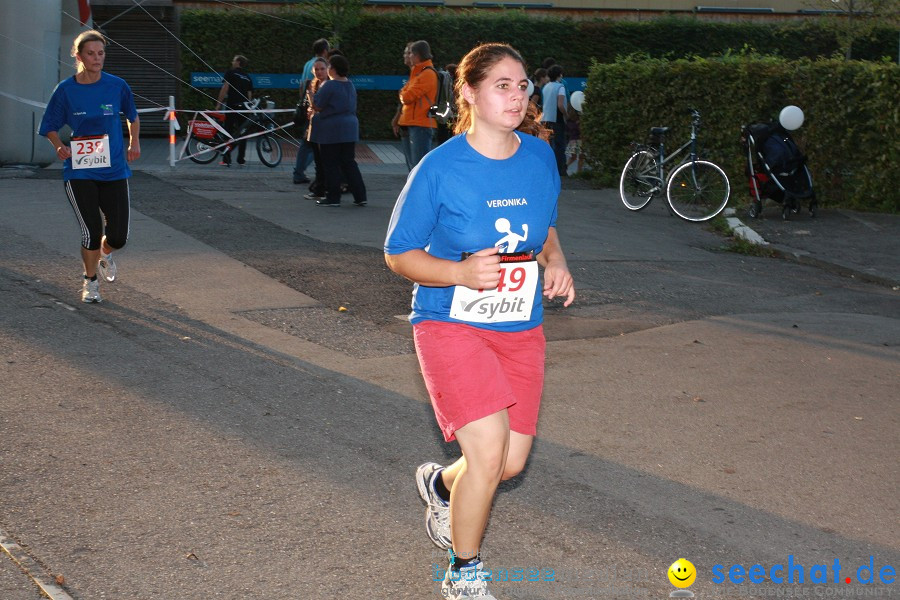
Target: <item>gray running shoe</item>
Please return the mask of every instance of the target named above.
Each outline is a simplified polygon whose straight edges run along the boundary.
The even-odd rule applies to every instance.
[[[93,281],[86,279],[84,279],[82,294],[82,301],[85,303],[100,303],[102,300],[99,291],[99,279]]]
[[[482,561],[468,565],[455,572],[448,567],[441,589],[442,597],[449,600],[465,600],[469,599],[488,600],[498,600],[487,590],[487,581],[491,579],[490,571],[485,572]]]
[[[420,465],[416,471],[416,482],[419,495],[426,504],[426,533],[436,546],[444,550],[452,548],[450,525],[450,514],[449,505],[440,498],[434,489],[433,480],[443,467],[436,463],[431,462]]]
[[[117,267],[111,253],[105,255],[101,253],[98,265],[99,274],[105,281],[111,283],[115,281],[117,274]]]

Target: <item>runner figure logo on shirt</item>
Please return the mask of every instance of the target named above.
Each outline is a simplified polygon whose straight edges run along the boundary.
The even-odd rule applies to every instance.
[[[507,234],[493,245],[499,248],[500,253],[514,253],[519,242],[523,242],[527,240],[528,232],[528,223],[522,225],[523,234],[521,235],[512,232],[511,224],[509,220],[502,217],[496,220],[495,225],[496,231]]]
[[[516,252],[519,245],[527,240],[529,227],[525,222],[521,226],[522,234],[515,233],[509,220],[501,217],[495,221],[495,229],[504,236],[493,245],[499,250],[501,265],[499,271],[499,281],[494,289],[472,289],[462,285],[455,286],[451,303],[450,318],[473,323],[483,323],[524,322],[532,319],[532,310],[534,306],[537,283],[539,278],[538,268],[532,252]]]

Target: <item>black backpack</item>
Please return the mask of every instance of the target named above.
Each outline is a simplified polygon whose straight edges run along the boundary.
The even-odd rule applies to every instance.
[[[454,120],[456,115],[453,99],[453,80],[451,75],[445,70],[438,70],[433,67],[427,67],[436,73],[438,81],[438,92],[437,97],[428,110],[428,116],[436,120],[438,124],[446,125]]]

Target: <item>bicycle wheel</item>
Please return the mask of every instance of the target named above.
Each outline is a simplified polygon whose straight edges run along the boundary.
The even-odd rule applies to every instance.
[[[282,156],[282,149],[277,139],[268,133],[258,137],[256,146],[258,155],[262,163],[267,166],[274,168],[281,162]]]
[[[619,189],[621,198],[625,206],[632,211],[637,211],[646,207],[659,190],[659,185],[657,161],[654,155],[649,150],[640,150],[631,156],[626,163],[621,175]]]
[[[188,151],[190,155],[190,159],[195,162],[201,164],[207,164],[213,161],[218,154],[218,150],[213,149],[205,140],[201,140],[193,136],[188,143]]]
[[[707,221],[721,212],[726,206],[730,193],[729,179],[721,168],[708,161],[698,160],[683,164],[673,171],[667,184],[667,201],[672,211],[682,219],[693,222]]]

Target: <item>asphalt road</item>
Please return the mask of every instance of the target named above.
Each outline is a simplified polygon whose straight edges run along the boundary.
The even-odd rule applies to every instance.
[[[452,459],[434,424],[402,314],[409,304],[409,285],[384,269],[380,244],[402,175],[370,173],[370,206],[326,211],[306,202],[283,174],[210,169],[136,175],[132,182],[134,216],[131,242],[120,258],[120,282],[102,287],[102,305],[80,305],[76,230],[57,175],[0,180],[0,349],[0,529],[37,561],[34,576],[63,577],[65,593],[76,599],[322,598],[437,598],[433,564],[445,563],[422,532],[423,511],[411,477],[419,462]],[[728,253],[720,236],[668,216],[661,205],[628,214],[610,191],[589,190],[573,181],[561,196],[559,229],[580,292],[575,307],[548,306],[548,371],[539,435],[525,474],[502,486],[483,549],[491,569],[531,569],[531,580],[495,584],[497,598],[664,598],[673,589],[664,573],[683,555],[697,566],[696,597],[774,596],[796,586],[727,582],[731,565],[803,564],[808,598],[897,592],[896,585],[878,582],[879,568],[900,566],[897,373],[900,356],[900,305],[897,290],[787,261]],[[11,600],[39,598],[31,580],[5,558],[0,563],[0,597]],[[857,569],[873,559],[876,582],[859,586]],[[827,565],[827,583],[814,583],[813,565]],[[725,572],[726,584],[713,583],[716,564]]]

